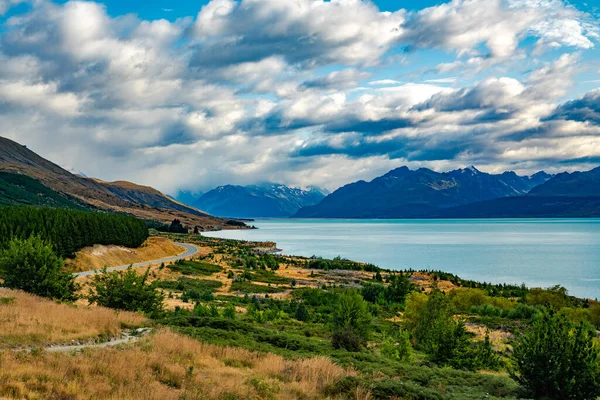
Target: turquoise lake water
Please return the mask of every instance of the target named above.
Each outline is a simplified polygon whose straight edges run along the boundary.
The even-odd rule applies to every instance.
[[[259,241],[275,241],[284,254],[307,256],[315,255],[330,258],[338,256],[358,261],[368,262],[387,269],[434,269],[455,273],[463,278],[498,283],[524,283],[529,286],[546,287],[559,284],[567,288],[571,294],[582,297],[600,298],[600,219],[557,219],[441,220],[368,220],[266,219],[253,222],[259,229],[253,230],[209,232],[206,236]]]

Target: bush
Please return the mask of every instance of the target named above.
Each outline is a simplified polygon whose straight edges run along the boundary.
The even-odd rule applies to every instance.
[[[491,303],[491,299],[487,296],[487,292],[481,289],[477,289],[459,288],[451,291],[449,295],[453,306],[458,312],[462,313],[466,313],[470,311],[473,307],[477,306],[481,306],[488,303]]]
[[[408,295],[411,291],[413,287],[408,277],[403,274],[399,276],[394,276],[391,281],[390,285],[386,287],[383,293],[386,300],[391,303],[404,303]]]
[[[596,399],[600,394],[600,380],[599,355],[598,349],[594,345],[595,331],[588,325],[581,323],[576,325],[571,322],[563,315],[551,315],[546,311],[535,320],[531,327],[517,341],[514,346],[514,357],[516,364],[516,371],[512,377],[529,390],[532,396],[536,398],[567,399]]]
[[[101,274],[95,275],[89,291],[88,300],[91,305],[95,303],[101,306],[128,311],[140,311],[149,314],[160,314],[163,310],[164,294],[157,288],[158,282],[148,283],[149,269],[142,275],[138,275],[131,266],[124,272],[117,272],[107,273],[106,267]]]
[[[381,354],[393,360],[402,361],[407,361],[411,358],[412,348],[410,341],[409,335],[407,331],[400,331],[395,337],[391,337],[387,336],[383,340],[380,348]]]
[[[196,261],[188,260],[179,260],[172,264],[166,267],[170,270],[185,275],[202,275],[209,276],[222,270],[220,266],[208,263]]]
[[[427,301],[422,307],[422,311],[417,317],[415,329],[415,339],[419,348],[428,355],[433,362],[441,364],[447,364],[452,361],[456,362],[462,357],[467,350],[469,343],[467,333],[464,324],[453,319],[453,314],[450,308],[450,303],[447,297],[438,289],[434,289],[428,297]]]
[[[365,300],[371,303],[376,303],[379,297],[384,291],[384,285],[377,283],[365,283],[361,289],[361,294]]]
[[[367,304],[358,292],[351,290],[341,295],[332,316],[331,322],[333,327],[334,334],[332,340],[334,347],[338,346],[346,349],[350,351],[356,351],[357,348],[356,341],[358,341],[358,348],[368,339],[371,328],[371,315],[368,311]]]
[[[55,254],[50,244],[35,235],[27,239],[21,239],[13,238],[8,244],[8,248],[0,253],[0,275],[4,281],[4,286],[9,288],[22,290],[39,296],[66,301],[74,301],[76,297],[77,286],[72,275],[62,271],[63,265],[63,260]]]
[[[302,322],[308,321],[310,317],[308,309],[305,305],[304,303],[299,303],[296,308],[295,317],[298,321],[304,321]]]
[[[534,288],[530,290],[529,294],[526,297],[526,303],[533,306],[542,306],[552,310],[560,310],[561,308],[569,306],[571,302],[568,296],[567,289],[558,285],[547,289]]]
[[[333,348],[338,349],[344,349],[348,351],[356,352],[360,350],[363,344],[363,341],[356,333],[351,327],[343,327],[333,332],[332,338],[332,344]]]

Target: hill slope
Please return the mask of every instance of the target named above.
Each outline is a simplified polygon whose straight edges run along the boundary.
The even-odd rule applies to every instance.
[[[167,222],[177,218],[186,224],[202,226],[209,228],[221,225],[222,221],[198,210],[174,201],[162,193],[152,188],[137,185],[127,182],[117,182],[109,183],[72,174],[55,164],[41,157],[24,146],[5,138],[0,137],[0,171],[15,174],[25,175],[36,180],[51,190],[85,205],[103,210],[127,213],[148,220],[156,220]]]
[[[402,166],[370,182],[361,181],[347,185],[335,191],[317,205],[301,209],[294,217],[305,218],[407,218],[425,215],[442,209],[480,201],[525,194],[534,187],[546,181],[551,175],[540,172],[530,177],[523,177],[511,172],[495,175],[482,172],[473,167],[440,173],[424,168],[414,171]]]
[[[84,207],[73,199],[67,197],[50,189],[34,179],[24,175],[16,174],[5,172],[0,172],[0,205],[27,205],[77,209],[84,209]]]
[[[212,214],[225,217],[245,218],[262,217],[288,217],[297,212],[300,208],[316,204],[325,197],[325,193],[318,189],[303,190],[296,188],[290,188],[284,185],[276,184],[267,184],[256,186],[238,186],[228,185],[218,187],[202,195],[193,205]]]

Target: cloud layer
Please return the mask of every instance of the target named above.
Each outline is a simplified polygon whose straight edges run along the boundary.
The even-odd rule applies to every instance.
[[[491,171],[507,169],[529,172],[539,169],[585,168],[600,160],[600,95],[594,90],[578,99],[564,101],[582,68],[581,58],[598,44],[594,18],[559,0],[457,0],[414,12],[381,12],[374,3],[360,0],[240,0],[212,0],[193,16],[178,19],[146,21],[132,15],[112,17],[101,3],[35,1],[27,12],[5,19],[0,30],[0,134],[25,144],[54,161],[104,179],[128,179],[170,192],[206,189],[219,184],[276,181],[301,186],[318,185],[332,189],[349,181],[372,177],[403,164],[444,169],[472,163]],[[437,52],[451,62],[432,61],[429,70],[440,74],[422,79],[408,73],[414,58],[427,51]],[[0,0],[0,16],[18,1]],[[505,69],[523,59],[522,69]]]

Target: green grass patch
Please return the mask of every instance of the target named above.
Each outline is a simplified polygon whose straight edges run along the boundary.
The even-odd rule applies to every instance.
[[[192,300],[193,301],[198,301],[202,300],[206,301],[210,301],[214,299],[214,292],[223,285],[221,282],[212,280],[187,278],[188,277],[181,277],[177,280],[165,281],[160,281],[157,283],[157,287],[163,289],[181,292],[181,299],[185,302]]]
[[[256,270],[251,273],[252,278],[250,279],[253,281],[265,283],[276,284],[290,284],[291,279],[280,276],[275,273],[271,271],[265,270]]]
[[[171,271],[180,273],[184,275],[198,275],[209,276],[215,273],[221,272],[223,270],[220,266],[204,262],[199,261],[185,260],[179,260],[173,264],[167,266]]]

